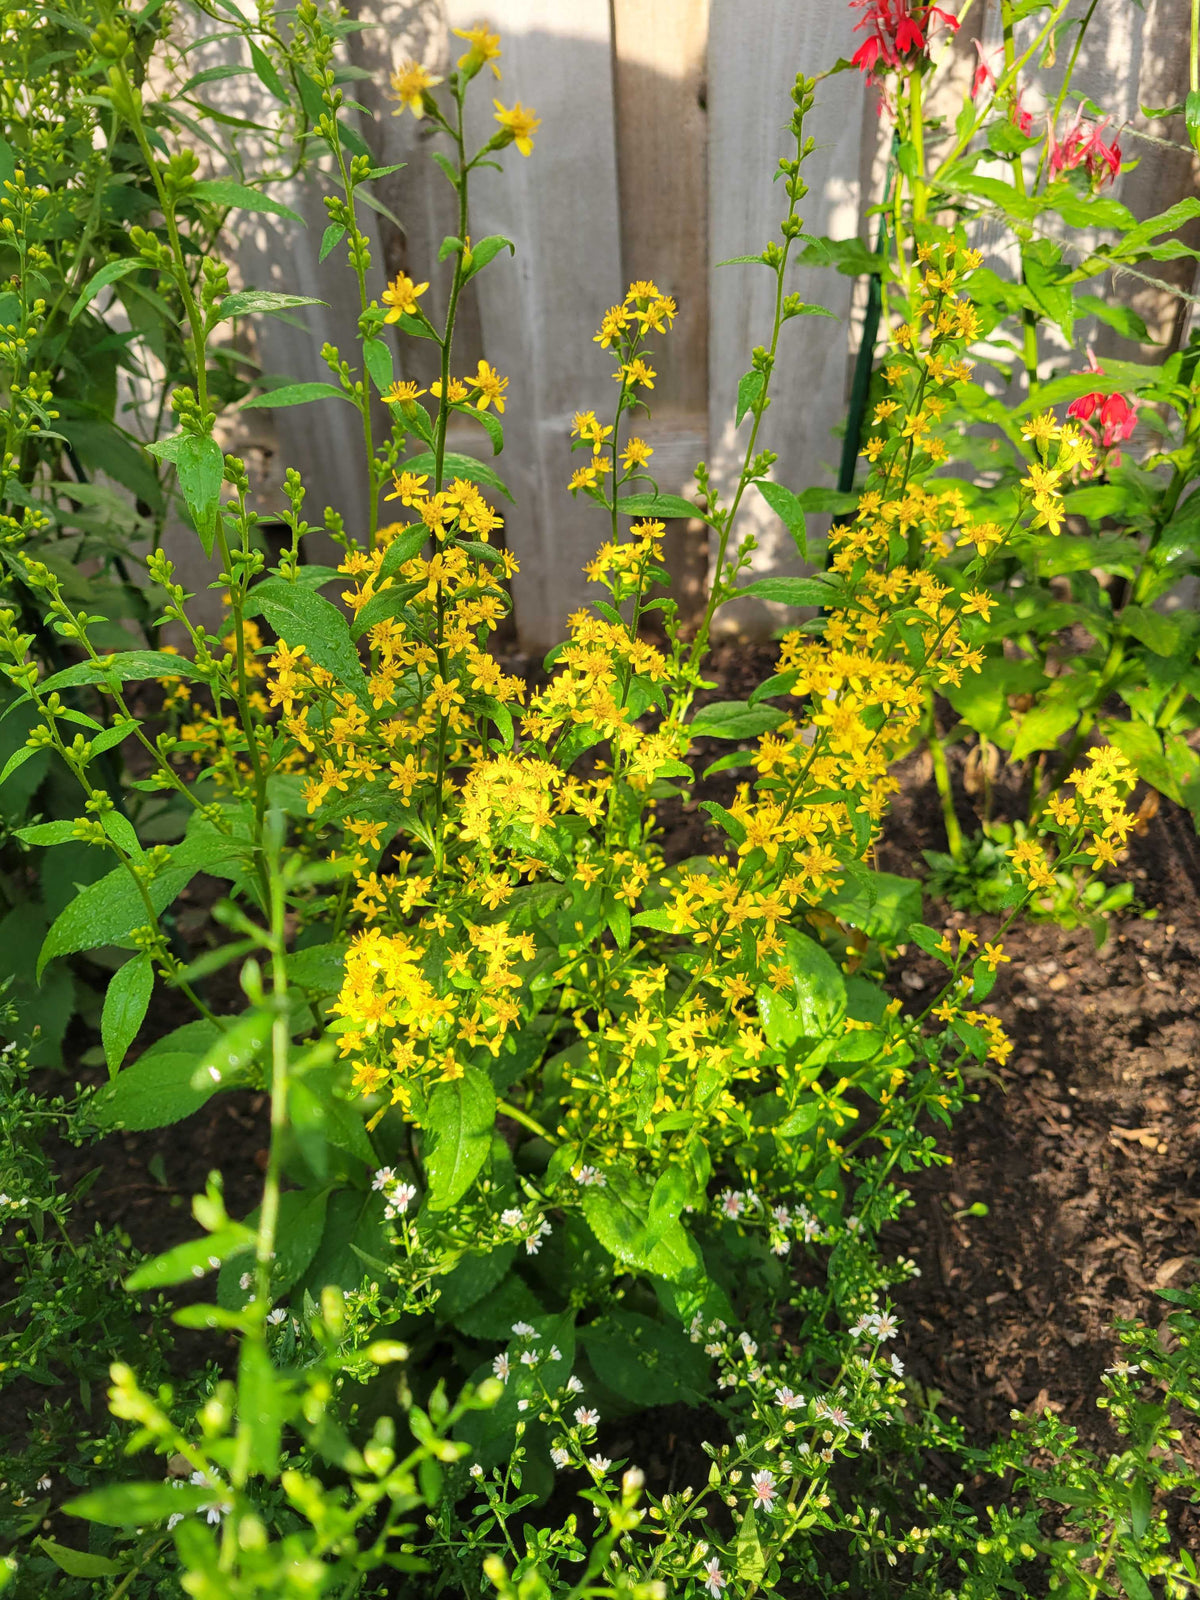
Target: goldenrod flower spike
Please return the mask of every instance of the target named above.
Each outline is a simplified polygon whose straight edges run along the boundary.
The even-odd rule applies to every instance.
[[[412,57],[402,61],[398,70],[391,75],[391,87],[400,102],[392,115],[401,115],[406,108],[419,120],[425,113],[423,97],[429,90],[443,81],[440,76],[432,74],[420,63]]]

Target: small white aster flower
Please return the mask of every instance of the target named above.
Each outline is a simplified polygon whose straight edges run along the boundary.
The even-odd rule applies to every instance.
[[[598,1454],[588,1459],[588,1466],[599,1475],[605,1473],[610,1469],[612,1464],[610,1459]]]
[[[239,1279],[239,1288],[244,1292],[249,1292],[253,1286],[253,1275],[249,1272],[243,1272]]]
[[[268,1313],[266,1320],[271,1325],[278,1325],[285,1321],[288,1312],[282,1307],[277,1307]]]
[[[886,1340],[895,1336],[899,1329],[899,1322],[890,1312],[876,1313],[874,1321],[874,1328],[875,1336],[881,1340]]]
[[[562,1359],[561,1352],[556,1345],[552,1345],[550,1349],[548,1359],[552,1361],[558,1361]]]
[[[373,1174],[372,1189],[376,1191],[387,1191],[396,1181],[396,1172],[390,1167],[382,1167]]]
[[[483,1478],[483,1467],[477,1462],[472,1464],[469,1470],[469,1474],[472,1478],[478,1480]]]
[[[493,1359],[493,1374],[506,1384],[511,1372],[511,1364],[506,1353],[502,1352]]]
[[[519,1208],[508,1208],[501,1213],[500,1220],[501,1224],[506,1227],[516,1227],[520,1225],[523,1219],[523,1214]]]
[[[535,1256],[540,1250],[543,1239],[549,1236],[552,1232],[551,1224],[547,1221],[542,1219],[525,1241],[527,1253]]]
[[[720,1600],[721,1591],[727,1586],[728,1581],[721,1571],[719,1558],[714,1556],[704,1564],[704,1571],[705,1575],[704,1586],[715,1600]]]
[[[529,1337],[534,1335],[536,1331],[532,1325],[524,1321],[518,1321],[512,1325],[512,1335],[519,1338]]]
[[[743,1194],[738,1191],[725,1191],[719,1198],[719,1205],[723,1214],[730,1219],[736,1219],[741,1216],[745,1208],[745,1200]]]
[[[581,1427],[594,1427],[598,1425],[600,1420],[600,1413],[593,1408],[581,1407],[576,1408],[574,1415],[576,1423]]]
[[[764,1469],[752,1475],[751,1482],[754,1493],[754,1503],[756,1508],[760,1507],[770,1510],[777,1495],[774,1474]]]
[[[577,1375],[572,1374],[568,1379],[565,1387],[568,1393],[573,1395],[582,1394],[584,1390],[584,1385]]]
[[[36,1487],[39,1491],[44,1492],[49,1490],[52,1485],[52,1479],[50,1475],[46,1474],[37,1480]]]
[[[780,1408],[785,1411],[797,1409],[803,1406],[804,1400],[802,1396],[793,1391],[790,1387],[785,1385],[779,1387],[776,1391],[776,1401]]]
[[[557,1469],[562,1470],[566,1468],[570,1463],[570,1454],[566,1449],[559,1447],[551,1448],[551,1459]]]
[[[859,1439],[861,1446],[865,1449],[869,1448],[872,1436],[871,1429],[864,1429],[859,1432]]]
[[[891,1367],[894,1374],[897,1378],[903,1376],[905,1369],[904,1364],[900,1357],[896,1354],[892,1353],[890,1360]]]
[[[392,1202],[391,1209],[397,1214],[402,1215],[406,1213],[409,1206],[418,1193],[415,1186],[409,1183],[401,1183],[395,1189],[392,1195]]]
[[[526,1350],[521,1354],[520,1359],[521,1364],[531,1367],[536,1366],[540,1359],[540,1351],[534,1347]]]
[[[517,1404],[517,1408],[518,1412],[525,1412],[529,1407],[530,1403],[528,1399],[520,1399]]]

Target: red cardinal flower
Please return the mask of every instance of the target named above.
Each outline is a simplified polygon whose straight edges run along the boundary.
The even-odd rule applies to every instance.
[[[869,30],[867,37],[852,57],[852,61],[865,75],[897,68],[927,51],[929,34],[939,24],[957,31],[958,19],[936,5],[921,5],[918,0],[849,0],[853,7],[863,9],[865,14],[854,30]]]
[[[1048,117],[1048,143],[1051,178],[1084,165],[1092,182],[1098,187],[1115,180],[1120,170],[1121,154],[1118,136],[1114,136],[1110,144],[1105,144],[1102,135],[1111,118],[1106,116],[1099,124],[1083,119],[1082,108],[1077,108],[1073,118],[1065,127],[1061,143],[1056,137],[1053,124]]]
[[[1068,415],[1079,421],[1085,432],[1105,450],[1114,449],[1131,437],[1137,422],[1137,401],[1119,393],[1107,393],[1096,391],[1080,396],[1068,408]],[[1089,347],[1089,371],[1103,376],[1103,371]],[[1119,450],[1114,459],[1114,464],[1120,464]]]
[[[979,59],[974,74],[970,96],[976,100],[984,88],[995,90],[997,81],[993,70],[989,63],[989,55],[996,56],[997,51],[985,52],[978,39],[973,41]]]

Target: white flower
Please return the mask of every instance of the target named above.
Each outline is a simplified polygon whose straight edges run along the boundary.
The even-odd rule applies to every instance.
[[[583,1383],[576,1375],[572,1374],[568,1379],[566,1385],[566,1389],[569,1394],[575,1395],[583,1393],[584,1389]]]
[[[253,1276],[249,1271],[242,1273],[239,1279],[239,1287],[241,1291],[248,1292],[252,1289],[253,1283]]]
[[[902,1377],[905,1369],[904,1364],[898,1355],[893,1353],[890,1358],[890,1362],[893,1373],[897,1378]]]
[[[599,1424],[600,1418],[599,1412],[591,1407],[581,1407],[576,1408],[574,1415],[576,1423],[582,1428],[595,1427]]]
[[[859,1439],[861,1446],[865,1449],[869,1448],[872,1435],[870,1429],[862,1429],[859,1434]]]
[[[531,1367],[536,1366],[540,1358],[540,1351],[534,1347],[523,1352],[520,1357],[521,1364]]]
[[[201,1505],[198,1509],[204,1511],[206,1515],[206,1519],[210,1525],[217,1525],[224,1516],[232,1510],[231,1504],[223,1500],[217,1500],[207,1505]],[[208,1476],[197,1469],[190,1476],[189,1482],[195,1486],[210,1488],[216,1487]]]
[[[713,1358],[721,1357],[724,1347],[718,1343],[711,1343],[704,1346],[705,1354]]]
[[[745,1199],[742,1193],[738,1191],[725,1191],[719,1198],[719,1205],[723,1214],[730,1219],[736,1219],[741,1216],[745,1208]]]
[[[566,1449],[559,1447],[551,1448],[551,1459],[557,1469],[560,1470],[565,1469],[570,1463],[570,1457],[569,1453]]]
[[[506,1227],[516,1227],[520,1225],[523,1219],[523,1214],[519,1208],[508,1208],[501,1213],[500,1220],[501,1224]]]
[[[772,1250],[777,1256],[782,1257],[788,1254],[791,1248],[790,1243],[787,1239],[780,1237],[772,1244]]]
[[[714,1600],[719,1600],[722,1589],[726,1587],[728,1580],[722,1575],[718,1557],[713,1557],[704,1564],[705,1580],[704,1585]]]
[[[1140,1364],[1129,1363],[1122,1359],[1118,1359],[1111,1367],[1105,1369],[1105,1375],[1132,1376],[1142,1371]]]
[[[857,1338],[863,1334],[873,1331],[874,1321],[873,1314],[865,1313],[849,1328],[850,1337]]]
[[[396,1172],[390,1167],[382,1167],[375,1172],[372,1183],[373,1190],[382,1192],[390,1188],[396,1181]]]
[[[536,1331],[532,1325],[524,1321],[518,1321],[512,1325],[512,1335],[519,1338],[529,1337],[534,1335]]]
[[[588,1465],[597,1475],[601,1475],[605,1473],[610,1469],[612,1464],[610,1459],[598,1454],[588,1459]]]
[[[781,1409],[788,1411],[800,1408],[804,1405],[804,1397],[796,1393],[789,1386],[780,1386],[776,1391],[776,1400]]]
[[[184,1520],[183,1513],[174,1513],[168,1518],[167,1525],[167,1532],[172,1531],[174,1527]]]
[[[762,1507],[769,1510],[776,1498],[775,1477],[770,1471],[764,1469],[752,1475],[751,1482],[754,1493],[754,1501],[755,1507]]]
[[[884,1312],[875,1314],[874,1323],[874,1330],[876,1338],[880,1340],[886,1340],[895,1336],[899,1328],[898,1320],[890,1313]]]
[[[630,1466],[622,1476],[622,1491],[627,1494],[632,1494],[641,1490],[645,1483],[645,1475],[641,1468],[636,1466]]]
[[[528,1254],[535,1255],[540,1251],[542,1239],[551,1235],[552,1229],[550,1223],[542,1219],[526,1239],[525,1243]]]
[[[597,1186],[602,1187],[606,1185],[606,1177],[595,1166],[583,1165],[573,1171],[572,1175],[577,1183],[582,1186]]]
[[[743,1350],[748,1358],[753,1358],[757,1353],[758,1348],[757,1345],[746,1331],[742,1331],[738,1336],[738,1341],[741,1345]]]
[[[507,1354],[503,1352],[495,1357],[493,1363],[493,1374],[506,1384],[511,1371],[511,1365]]]
[[[552,1345],[550,1349],[548,1359],[556,1362],[562,1359],[561,1351],[556,1345]]]
[[[37,1480],[36,1487],[38,1491],[44,1492],[49,1490],[52,1485],[52,1480],[51,1475],[47,1474]]]
[[[525,1412],[529,1407],[530,1403],[528,1399],[520,1399],[517,1404],[517,1408],[519,1412]]]
[[[266,1319],[268,1323],[276,1326],[284,1322],[287,1316],[287,1310],[281,1307],[277,1307],[269,1312]]]
[[[787,1206],[779,1205],[772,1208],[772,1216],[779,1227],[786,1228],[791,1225],[791,1216]]]
[[[412,1201],[416,1197],[417,1191],[415,1186],[409,1183],[402,1183],[393,1191],[391,1210],[396,1214],[404,1215]]]
[[[469,1470],[469,1474],[472,1478],[478,1480],[483,1478],[483,1467],[477,1462],[472,1464]]]

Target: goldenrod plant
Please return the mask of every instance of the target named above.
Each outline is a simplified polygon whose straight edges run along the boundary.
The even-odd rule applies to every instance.
[[[401,110],[426,119],[459,204],[459,230],[439,252],[450,282],[443,322],[422,309],[428,285],[401,273],[376,302],[355,197],[378,174],[345,129],[334,24],[300,0],[294,47],[321,96],[311,122],[339,178],[323,249],[344,246],[361,295],[358,351],[324,350],[331,382],[267,392],[278,403],[350,403],[360,411],[371,507],[365,527],[325,515],[343,559],[335,570],[306,563],[303,478],[287,474],[289,543],[273,567],[257,535],[246,466],[216,444],[208,343],[227,315],[278,310],[277,295],[230,289],[215,257],[194,281],[177,217],[193,168],[144,124],[122,44],[109,71],[157,200],[136,248],[176,285],[189,367],[167,396],[179,428],[156,443],[205,548],[218,554],[228,622],[209,632],[161,548],[147,563],[185,650],[110,649],[39,549],[13,541],[6,561],[71,662],[59,667],[12,604],[0,613],[3,666],[32,728],[0,773],[1,785],[38,759],[74,788],[74,814],[20,827],[19,841],[47,854],[85,842],[110,868],[71,897],[44,935],[37,972],[106,963],[99,1039],[109,1079],[71,1112],[71,1134],[180,1127],[218,1095],[254,1088],[270,1107],[260,1205],[232,1215],[219,1172],[193,1201],[194,1235],[147,1261],[116,1243],[130,1328],[110,1358],[106,1444],[56,1470],[63,1429],[42,1436],[36,1497],[24,1493],[9,1572],[28,1593],[203,1596],[738,1597],[818,1591],[991,1595],[1087,1573],[1071,1594],[1109,1594],[1145,1544],[1148,1572],[1182,1597],[1196,1576],[1152,1505],[1188,1479],[1162,1451],[1166,1421],[1105,1469],[1054,1439],[1071,1484],[1121,1483],[1135,1499],[1095,1488],[1081,1543],[1049,1546],[1039,1533],[1050,1480],[1029,1469],[1027,1503],[986,1517],[920,1487],[921,1452],[963,1444],[906,1384],[889,1290],[916,1268],[882,1252],[879,1230],[905,1207],[904,1174],[940,1160],[934,1129],[954,1117],[979,1070],[1013,1049],[991,996],[1004,939],[926,925],[917,884],[876,870],[875,847],[930,693],[960,687],[984,666],[996,568],[1026,538],[1063,538],[1063,489],[1096,455],[1080,424],[1042,412],[1026,424],[1030,459],[1002,518],[975,515],[966,485],[943,477],[938,425],[969,375],[978,256],[954,233],[920,247],[912,312],[893,339],[857,511],[833,530],[823,577],[753,580],[737,511],[760,494],[804,546],[803,506],[766,444],[776,351],[815,311],[786,286],[801,234],[814,80],[797,77],[783,158],[781,235],[744,266],[774,275],[774,315],[738,389],[743,468],[724,497],[700,464],[694,501],[659,493],[639,423],[677,307],[655,283],[636,280],[594,336],[614,359],[613,411],[574,417],[572,491],[596,502],[599,550],[587,573],[608,597],[575,613],[536,686],[509,670],[494,644],[516,565],[502,534],[519,512],[495,466],[511,424],[506,377],[485,361],[456,372],[454,334],[464,283],[505,266],[506,238],[472,238],[469,194],[507,159],[537,159],[537,112],[495,100],[495,133],[471,150],[463,106],[502,70],[502,41],[480,26],[444,81],[408,62],[392,84]],[[1061,872],[1110,865],[1129,836],[1134,769],[1117,747],[1081,752],[1013,854],[1008,924]],[[746,593],[820,610],[782,639],[777,669],[747,700],[700,703],[714,612]],[[613,1424],[672,1401],[704,1410],[703,1463],[668,1492],[608,1449]],[[714,532],[714,581],[692,633],[661,590],[664,520],[687,512]],[[699,791],[714,768],[741,773],[729,805],[703,801],[722,842],[707,856],[668,859],[658,808]],[[915,945],[946,969],[941,990],[915,1015],[885,988],[885,963]],[[221,885],[205,949],[181,948],[169,917],[183,888],[204,877]],[[211,1339],[211,1366],[168,1377],[171,1352],[138,1347],[139,1315],[164,1339],[170,1321]],[[92,1258],[33,1252],[23,1230],[14,1256],[24,1281],[98,1284]],[[439,375],[427,392],[404,376],[410,338],[437,346]],[[10,1210],[68,1222],[36,1194],[28,1153]],[[477,424],[491,460],[447,449],[450,418]],[[1198,1389],[1191,1347],[1159,1370],[1191,1404]],[[12,1048],[13,1104],[29,1115],[28,1053]],[[40,1301],[24,1295],[14,1346],[28,1350]],[[698,740],[734,747],[698,772]],[[115,783],[100,764],[110,750],[126,762]]]

